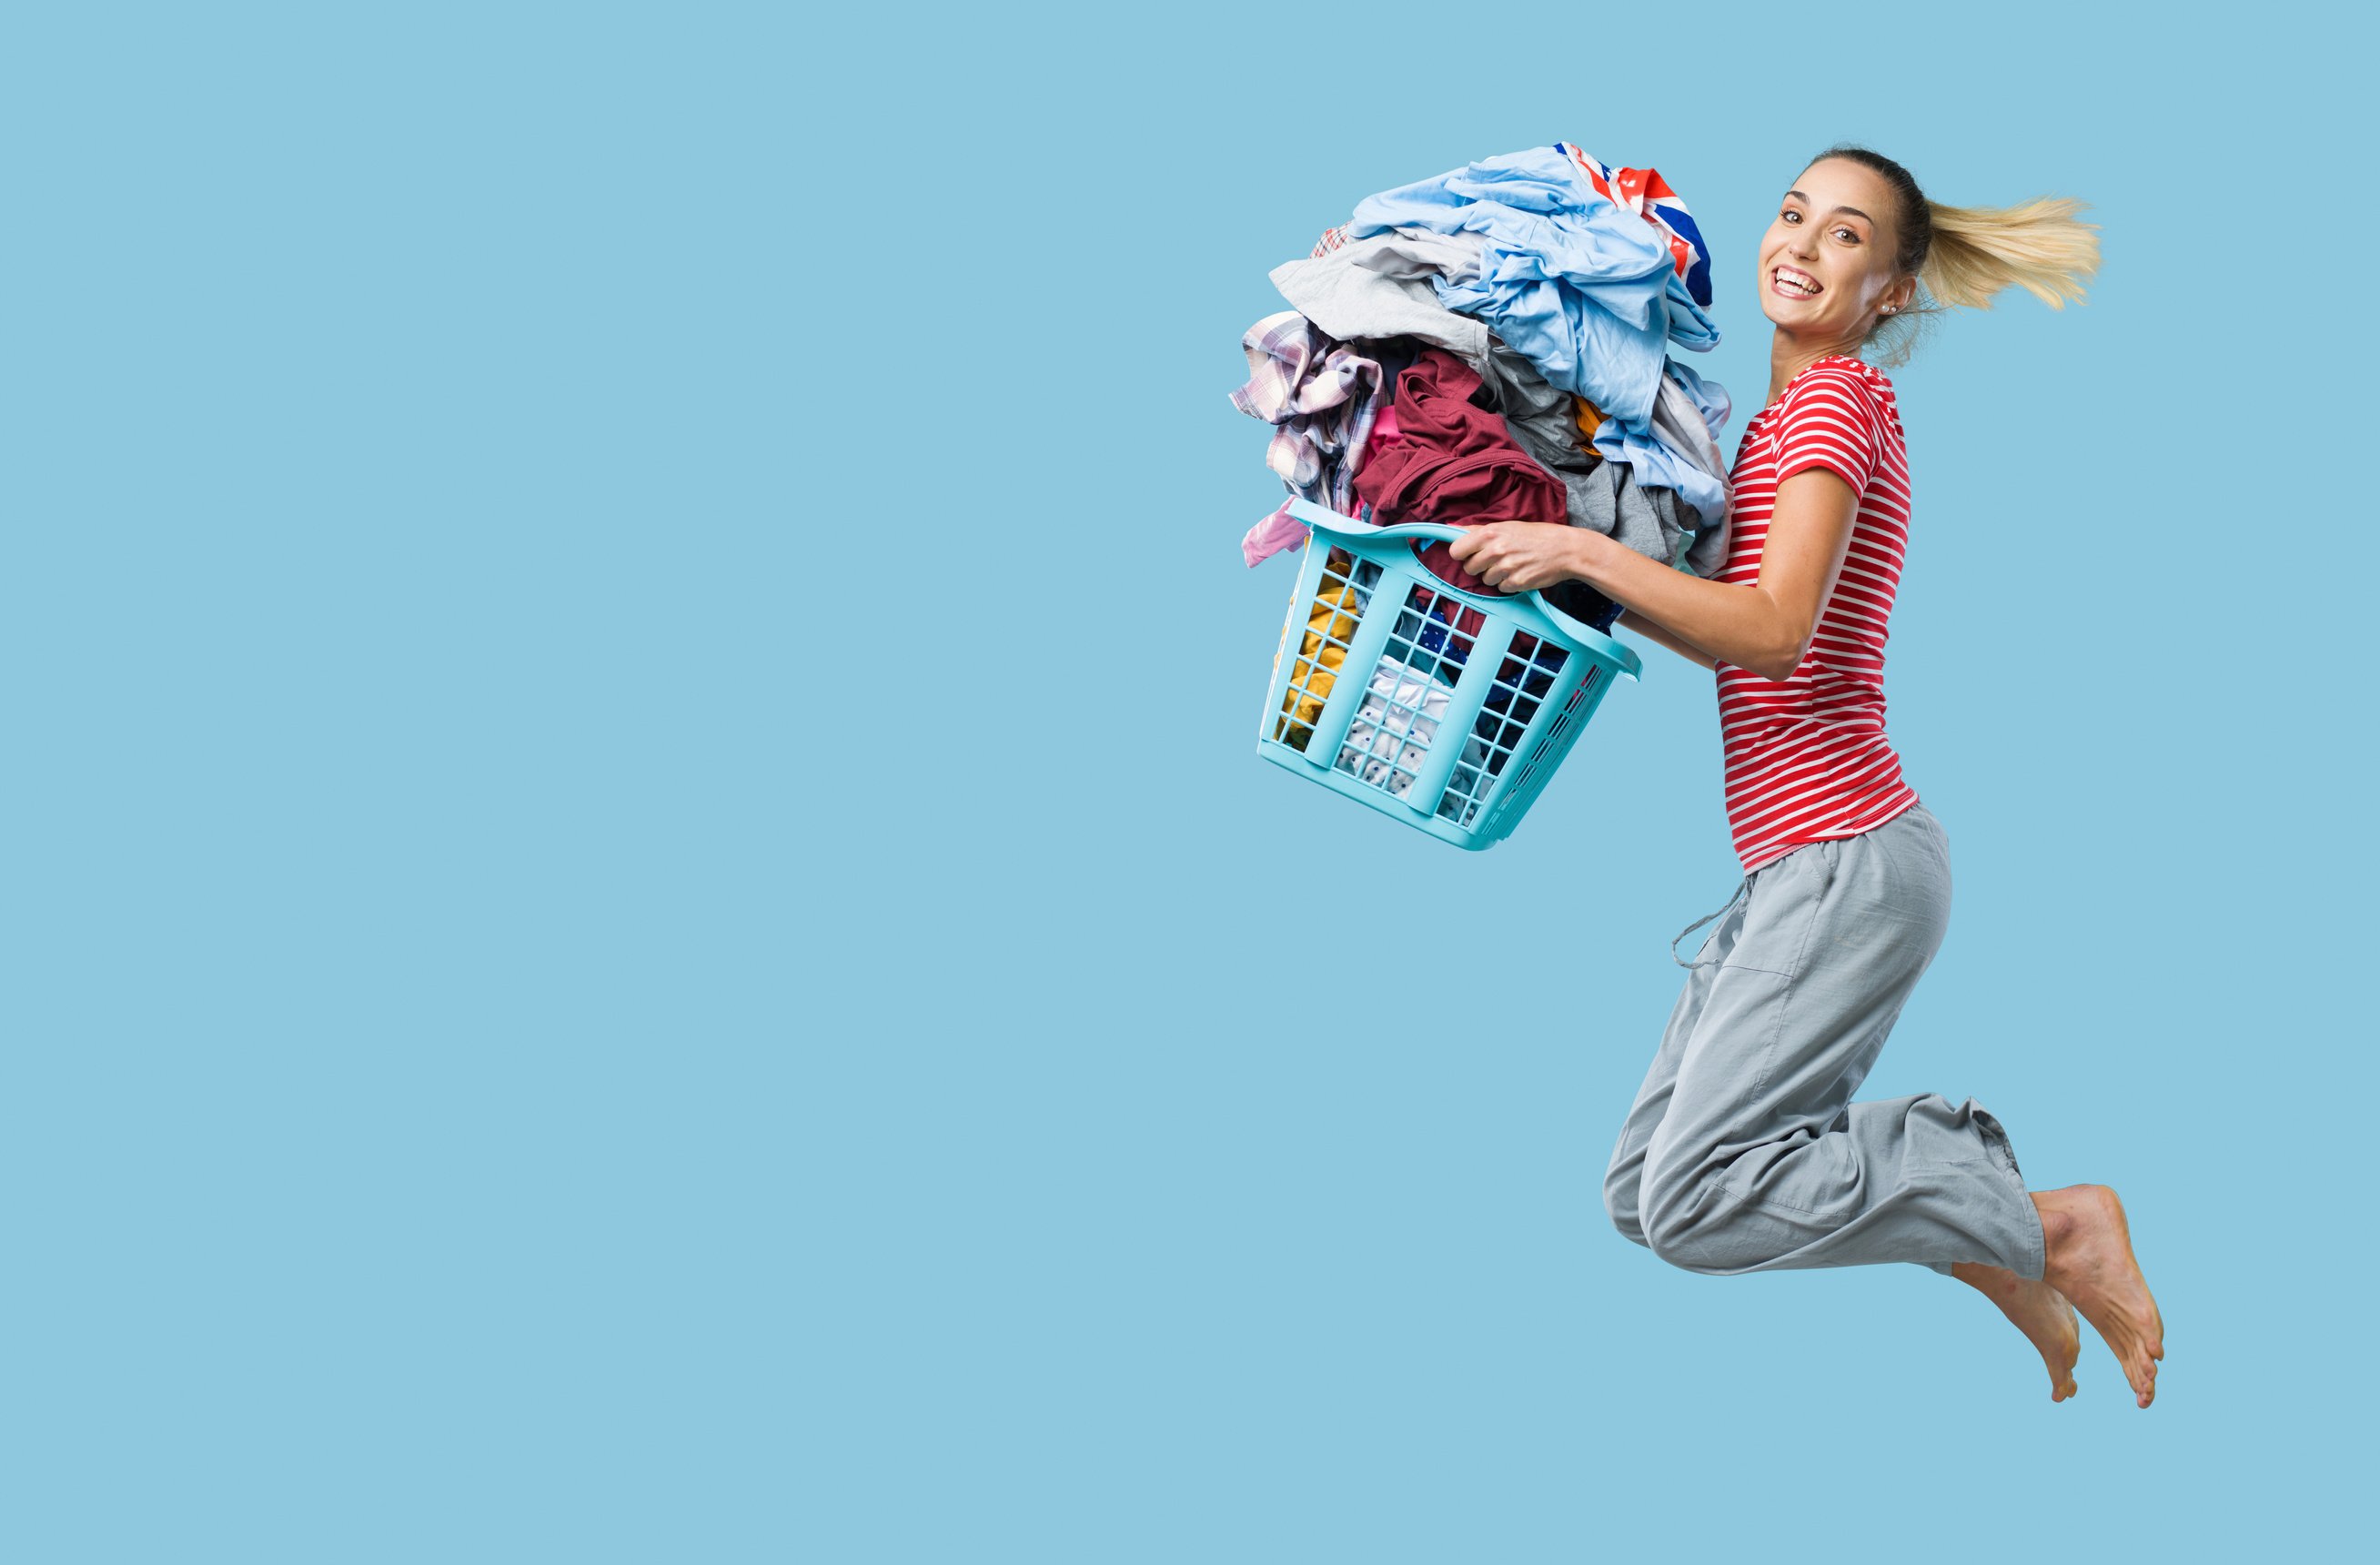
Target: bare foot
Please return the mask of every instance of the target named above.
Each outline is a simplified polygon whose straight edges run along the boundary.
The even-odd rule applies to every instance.
[[[2080,1184],[2032,1195],[2043,1222],[2047,1255],[2044,1280],[2065,1295],[2094,1327],[2120,1363],[2142,1409],[2154,1401],[2158,1363],[2164,1355],[2162,1319],[2133,1255],[2124,1211],[2115,1191],[2100,1184]]]
[[[2045,1280],[2023,1279],[2010,1269],[1974,1263],[1956,1263],[1951,1274],[1989,1297],[2040,1353],[2049,1375],[2054,1403],[2077,1393],[2072,1373],[2079,1356],[2080,1334],[2075,1311],[2066,1297]]]

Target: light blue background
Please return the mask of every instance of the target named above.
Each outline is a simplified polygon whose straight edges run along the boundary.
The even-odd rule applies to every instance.
[[[5,1558],[69,1560],[1330,1561],[2325,1556],[2362,1547],[2371,1101],[2365,649],[2368,200],[2343,153],[2369,103],[2351,39],[2270,6],[2245,30],[1785,7],[970,12],[607,6],[92,8],[6,37],[7,706]],[[1250,752],[1291,563],[1244,571],[1235,540],[1277,497],[1259,428],[1227,406],[1267,273],[1371,191],[1557,137],[1670,177],[1713,244],[1733,442],[1766,391],[1753,248],[1803,159],[1840,137],[1876,144],[1950,202],[2084,196],[2107,251],[2089,305],[1953,319],[1899,372],[1919,502],[1891,654],[1892,737],[1954,845],[1954,928],[1864,1090],[1975,1096],[2006,1122],[2033,1183],[2114,1183],[2170,1328],[2159,1402],[2140,1413],[2094,1338],[2069,1404],[1984,1299],[1915,1266],[1712,1280],[1669,1268],[1609,1228],[1598,1177],[1682,980],[1665,942],[1732,890],[1709,675],[1651,646],[1513,841],[1465,856],[1262,765]]]

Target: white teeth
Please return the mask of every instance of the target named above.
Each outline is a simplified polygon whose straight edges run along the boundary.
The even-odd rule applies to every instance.
[[[1813,296],[1819,290],[1815,285],[1779,270],[1771,273],[1778,283],[1805,297]]]

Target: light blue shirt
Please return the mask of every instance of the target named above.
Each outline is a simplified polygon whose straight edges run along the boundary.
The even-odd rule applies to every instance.
[[[1650,420],[1670,340],[1692,351],[1706,351],[1719,341],[1718,331],[1676,273],[1665,237],[1652,224],[1595,193],[1570,160],[1551,146],[1496,157],[1417,183],[1371,196],[1356,207],[1348,237],[1358,239],[1404,225],[1479,237],[1484,244],[1479,276],[1461,282],[1433,279],[1444,307],[1485,321],[1503,342],[1531,360],[1550,384],[1588,400],[1653,447]],[[1640,471],[1641,481],[1658,481],[1650,471]]]
[[[1671,358],[1665,370],[1704,427],[1699,432],[1689,426],[1671,434],[1671,429],[1684,421],[1673,414],[1645,429],[1632,428],[1615,418],[1608,418],[1595,431],[1592,443],[1599,455],[1634,467],[1640,486],[1670,488],[1701,516],[1704,528],[1717,524],[1725,514],[1728,499],[1724,453],[1716,446],[1717,434],[1730,418],[1732,404],[1723,387]],[[1706,436],[1711,446],[1702,462],[1693,459],[1690,442],[1696,435]]]

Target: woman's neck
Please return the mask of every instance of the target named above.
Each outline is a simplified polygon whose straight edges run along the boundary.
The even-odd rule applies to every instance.
[[[1773,405],[1794,378],[1819,359],[1831,356],[1856,357],[1857,342],[1822,341],[1797,337],[1779,326],[1772,336],[1771,378],[1766,405]]]

